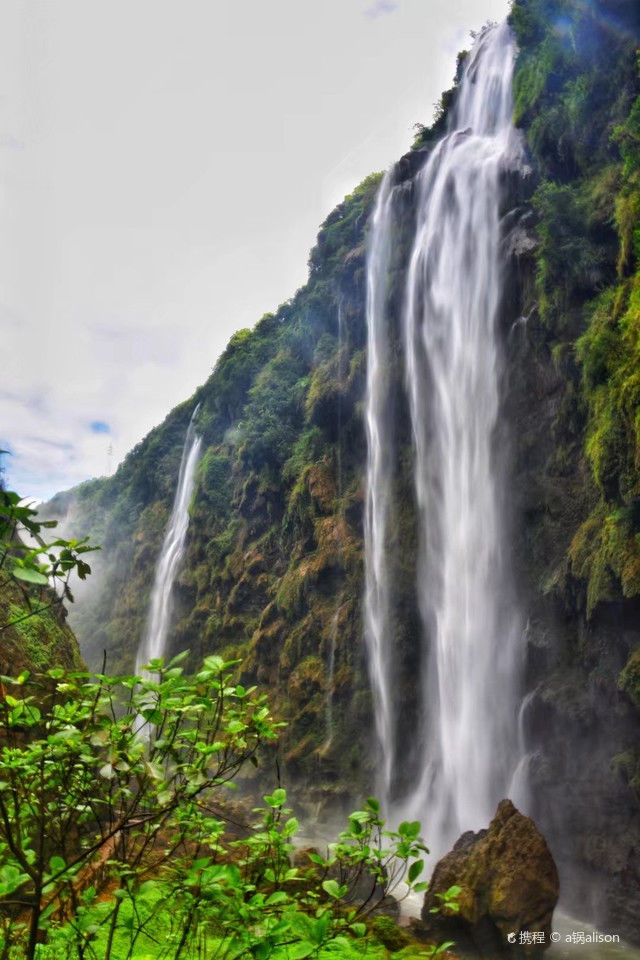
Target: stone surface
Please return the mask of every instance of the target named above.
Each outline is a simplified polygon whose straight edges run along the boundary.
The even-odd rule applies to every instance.
[[[503,956],[538,958],[550,943],[551,923],[559,892],[559,881],[555,863],[545,840],[531,819],[521,814],[508,799],[500,801],[495,817],[486,831],[464,833],[452,849],[436,866],[424,901],[422,916],[425,931],[441,939],[453,939],[459,948],[474,951],[474,955],[488,958]],[[445,910],[437,915],[431,913],[441,902],[438,896],[454,885],[461,887],[458,914]],[[536,934],[543,935],[545,946],[535,943],[520,945],[520,934]],[[515,946],[510,945],[509,934],[516,937]]]

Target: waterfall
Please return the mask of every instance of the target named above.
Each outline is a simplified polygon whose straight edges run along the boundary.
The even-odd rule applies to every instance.
[[[423,684],[422,776],[412,802],[426,811],[434,842],[447,846],[463,830],[486,826],[507,787],[516,756],[521,624],[514,606],[504,539],[504,494],[496,436],[499,414],[500,351],[496,324],[503,278],[500,244],[501,174],[520,162],[520,141],[512,126],[512,77],[515,47],[507,25],[485,30],[468,59],[448,135],[436,146],[420,174],[418,223],[407,279],[405,327],[406,372],[415,447],[415,488],[420,519],[419,594],[424,631],[429,647]]]
[[[184,553],[185,542],[189,521],[188,509],[193,490],[196,469],[201,449],[201,439],[195,432],[194,419],[198,410],[197,406],[192,415],[187,431],[182,454],[174,503],[157,563],[146,632],[138,648],[136,660],[136,674],[150,660],[166,656],[166,646],[172,611],[172,590]]]
[[[383,179],[378,193],[369,243],[367,262],[367,354],[366,427],[368,451],[367,457],[365,523],[365,574],[364,623],[370,679],[373,693],[376,730],[382,756],[377,789],[384,803],[388,800],[393,768],[393,746],[395,734],[393,707],[391,662],[389,645],[390,609],[390,573],[387,560],[387,539],[392,490],[393,463],[391,453],[391,425],[388,418],[388,327],[386,310],[387,278],[390,260],[393,204],[391,176],[388,172]]]
[[[418,762],[412,792],[399,803],[399,812],[420,817],[433,850],[443,852],[462,831],[487,825],[517,763],[517,729],[522,631],[510,577],[505,525],[504,478],[497,434],[499,425],[501,357],[497,320],[502,290],[500,207],[502,174],[522,164],[521,140],[512,125],[512,80],[515,46],[507,24],[484,29],[467,59],[448,132],[432,150],[417,177],[417,224],[407,272],[403,321],[406,382],[414,447],[414,478],[419,527],[417,589],[422,625],[422,665]],[[369,253],[367,436],[369,444],[367,479],[365,628],[386,787],[400,757],[394,756],[395,728],[390,691],[389,572],[384,546],[389,513],[391,466],[384,456],[390,445],[384,425],[385,384],[381,356],[385,333],[384,293],[390,245],[388,176],[380,188]]]
[[[330,643],[327,670],[327,692],[325,708],[325,742],[327,745],[331,744],[333,737],[333,710],[335,690],[335,668],[337,640],[338,636],[340,607],[338,602],[331,623]]]

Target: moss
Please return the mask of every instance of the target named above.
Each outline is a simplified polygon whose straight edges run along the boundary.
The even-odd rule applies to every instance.
[[[522,125],[542,177],[532,201],[538,220],[539,245],[535,253],[535,295],[546,338],[562,382],[555,408],[554,447],[546,467],[553,474],[577,472],[582,486],[574,484],[574,494],[587,511],[576,510],[565,564],[561,559],[540,578],[572,603],[576,582],[584,590],[583,605],[589,617],[599,604],[637,595],[640,590],[640,526],[638,519],[640,451],[640,358],[637,242],[640,172],[640,84],[634,40],[639,25],[630,6],[616,11],[628,29],[617,35],[606,29],[606,11],[572,0],[515,0],[510,17],[519,45],[514,84],[516,121]],[[588,471],[583,469],[579,453],[581,446]]]
[[[312,699],[314,693],[326,690],[326,678],[325,665],[319,657],[309,656],[294,668],[290,676],[290,689],[292,700],[302,702]]]
[[[621,776],[625,783],[637,791],[640,791],[640,749],[636,749],[632,748],[615,756],[612,761],[612,769]]]
[[[620,675],[618,684],[619,688],[627,693],[635,705],[640,709],[640,648],[636,648],[630,654],[626,664]]]
[[[570,550],[574,573],[588,582],[588,610],[592,610],[600,600],[614,599],[618,593],[630,598],[640,592],[640,272],[634,277],[606,291],[595,301],[590,313],[589,327],[577,343],[577,353],[582,366],[583,388],[589,413],[587,425],[585,449],[599,496],[599,503],[577,533]]]
[[[403,931],[391,917],[381,915],[373,918],[371,925],[371,931],[377,940],[381,942],[386,948],[394,953],[401,950],[409,945],[411,939],[404,930]]]
[[[16,675],[25,669],[32,671],[42,671],[60,665],[70,669],[82,669],[83,665],[75,638],[66,621],[66,610],[58,604],[36,613],[26,603],[19,589],[13,585],[7,583],[0,594],[0,622],[11,625],[3,629],[0,650],[0,674]]]
[[[345,350],[335,352],[329,359],[316,368],[311,379],[305,402],[305,413],[309,422],[321,428],[329,438],[335,439],[340,419],[340,407],[344,402],[345,384],[343,375],[345,355]]]

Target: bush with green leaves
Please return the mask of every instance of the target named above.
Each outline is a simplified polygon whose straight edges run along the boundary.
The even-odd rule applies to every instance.
[[[73,598],[69,585],[72,574],[77,574],[80,579],[85,580],[91,569],[84,556],[97,548],[89,545],[87,539],[69,540],[58,537],[46,538],[44,532],[57,526],[57,521],[39,519],[36,508],[13,491],[0,489],[0,590],[7,585],[19,587],[27,608],[20,611],[5,622],[0,622],[0,632],[32,616]]]
[[[260,748],[278,735],[264,696],[231,681],[232,664],[209,656],[194,677],[184,674],[181,655],[165,666],[161,660],[151,661],[144,676],[112,678],[53,669],[40,676],[0,677],[0,958],[107,960],[150,956],[172,960],[200,957],[300,960],[365,933],[364,917],[405,882],[404,891],[420,891],[424,848],[417,823],[402,823],[397,831],[386,830],[375,799],[349,817],[349,826],[321,861],[314,877],[292,864],[297,821],[286,807],[286,793],[281,787],[265,797],[266,807],[253,810],[258,819],[230,830],[224,813],[230,809],[224,790],[247,761],[256,762]],[[371,885],[371,896],[353,898],[360,877]]]
[[[210,656],[193,678],[185,676],[177,658],[165,668],[160,660],[150,663],[151,676],[113,678],[53,669],[39,677],[2,678],[4,696],[0,697],[0,907],[5,921],[5,944],[24,942],[26,958],[34,958],[37,941],[54,918],[74,920],[82,891],[95,885],[94,876],[116,887],[109,922],[114,930],[122,899],[166,863],[204,838],[215,846],[222,830],[207,806],[213,791],[228,783],[245,761],[255,758],[258,745],[277,736],[264,696],[229,682],[229,664]]]
[[[380,805],[376,798],[370,796],[361,810],[354,811],[349,817],[347,829],[342,832],[335,843],[330,843],[326,857],[315,851],[309,852],[309,860],[321,877],[322,888],[334,898],[355,906],[357,917],[367,916],[376,910],[391,896],[397,901],[404,899],[412,892],[418,893],[426,890],[427,884],[419,880],[424,868],[424,855],[429,852],[420,835],[420,822],[403,821],[396,830],[388,829],[385,820],[381,818]]]

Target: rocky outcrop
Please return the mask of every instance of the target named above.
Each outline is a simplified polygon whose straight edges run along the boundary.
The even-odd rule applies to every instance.
[[[501,801],[488,829],[463,834],[450,852],[436,865],[423,905],[422,916],[425,932],[437,938],[454,940],[457,948],[470,950],[484,958],[505,956],[533,958],[541,956],[550,943],[551,923],[559,892],[559,880],[555,863],[546,842],[533,821],[519,812],[509,799]],[[439,913],[431,913],[442,906],[441,896],[453,886],[461,887],[458,913],[446,907]],[[521,945],[521,938],[530,941]]]

